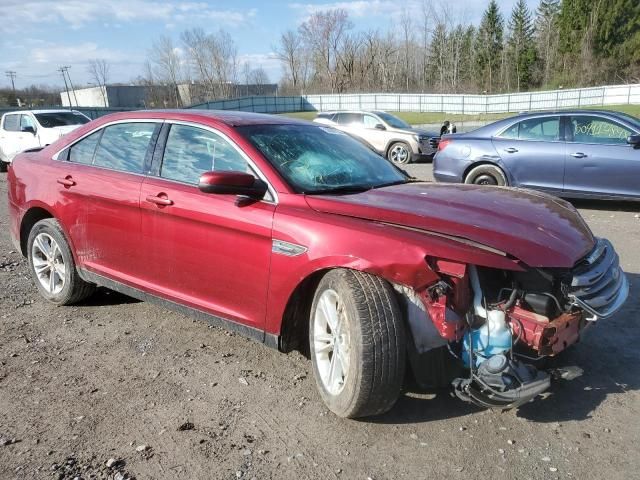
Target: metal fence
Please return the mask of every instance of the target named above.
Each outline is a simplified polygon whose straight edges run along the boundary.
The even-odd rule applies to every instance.
[[[347,94],[284,96],[256,96],[214,101],[187,107],[196,109],[234,110],[262,113],[278,113],[356,109],[361,110],[380,110],[410,112],[434,112],[476,115],[498,113],[511,113],[534,110],[552,110],[570,108],[628,104],[640,104],[640,84],[608,86],[588,88],[490,95],[442,94]],[[93,107],[74,107],[93,119],[111,113],[136,109]],[[1,114],[16,109],[0,109]]]
[[[624,104],[640,104],[640,83],[631,85],[610,86],[576,89],[490,95],[444,94],[346,94],[291,96],[287,97],[247,97],[229,100],[214,101],[192,106],[199,109],[236,110],[264,113],[276,113],[310,111],[321,111],[355,109],[362,110],[379,110],[413,112],[435,112],[465,114],[511,113],[523,111],[602,106]]]

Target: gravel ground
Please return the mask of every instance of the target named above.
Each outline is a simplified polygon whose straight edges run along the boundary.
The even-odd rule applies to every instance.
[[[640,327],[640,258],[637,254],[640,226],[638,204],[586,203],[576,204],[596,234],[609,237],[617,248],[632,285],[630,299],[621,313],[590,330],[582,342],[558,360],[558,365],[572,368],[575,378],[556,380],[545,397],[516,410],[503,413],[481,410],[451,398],[447,391],[405,394],[389,414],[367,421],[344,421],[327,412],[317,394],[309,362],[299,354],[284,355],[247,339],[103,289],[83,305],[57,308],[44,302],[35,292],[24,261],[9,242],[5,174],[0,175],[0,479],[14,478],[261,479],[309,479],[484,478],[527,479],[568,478],[619,479],[640,478],[640,393]],[[430,164],[409,166],[415,176],[430,179]]]

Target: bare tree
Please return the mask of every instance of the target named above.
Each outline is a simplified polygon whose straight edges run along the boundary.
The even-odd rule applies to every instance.
[[[317,66],[316,72],[325,75],[331,88],[332,94],[336,91],[339,78],[337,69],[340,62],[340,46],[347,31],[352,28],[352,24],[349,20],[347,12],[341,8],[324,12],[316,12],[305,22],[300,27],[300,33],[305,41],[309,46]]]
[[[281,35],[279,45],[274,49],[276,53],[276,57],[283,63],[286,73],[289,77],[291,82],[291,86],[294,91],[303,90],[306,84],[306,72],[308,63],[308,59],[302,37],[298,32],[290,30]]]
[[[183,67],[179,53],[171,38],[167,36],[163,36],[153,43],[150,53],[150,60],[153,65],[153,69],[156,77],[162,82],[166,84],[172,89],[174,106],[178,107],[182,106],[178,90],[178,86],[183,78]]]
[[[110,64],[104,59],[91,59],[88,64],[87,71],[94,82],[100,89],[103,99],[103,104],[106,108],[108,105],[106,91],[106,87],[109,79],[110,71]]]

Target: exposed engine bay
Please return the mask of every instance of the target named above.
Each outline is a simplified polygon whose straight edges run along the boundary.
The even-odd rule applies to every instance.
[[[504,409],[516,407],[532,399],[550,386],[550,374],[533,366],[539,359],[556,355],[578,341],[584,328],[600,319],[609,317],[622,306],[628,294],[628,283],[619,265],[618,257],[609,241],[600,238],[592,252],[570,269],[529,269],[523,272],[492,269],[438,259],[428,259],[431,268],[439,274],[440,280],[418,295],[422,306],[414,298],[408,316],[418,355],[441,344],[462,365],[464,374],[454,379],[452,383],[456,397],[480,406]],[[417,325],[423,322],[426,313],[439,337]]]

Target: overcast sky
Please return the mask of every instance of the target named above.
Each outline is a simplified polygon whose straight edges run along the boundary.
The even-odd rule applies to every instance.
[[[178,39],[181,31],[198,26],[209,32],[222,28],[231,33],[238,47],[240,62],[249,62],[253,69],[261,65],[267,72],[271,81],[277,81],[281,75],[281,65],[273,57],[273,47],[277,44],[280,33],[288,29],[294,29],[314,11],[341,7],[348,11],[356,29],[393,28],[403,11],[416,12],[416,21],[420,22],[423,0],[346,0],[334,2],[307,0],[294,2],[282,0],[237,0],[199,1],[139,0],[0,0],[0,84],[9,86],[9,80],[3,73],[8,70],[17,71],[16,88],[35,84],[62,85],[62,79],[56,68],[63,65],[71,66],[70,73],[74,84],[81,84],[91,81],[86,71],[88,59],[103,58],[112,64],[111,82],[128,82],[142,73],[142,67],[152,40],[164,34]],[[489,0],[450,1],[433,0],[429,3],[439,12],[447,11],[451,16],[466,23],[477,23]],[[516,0],[498,0],[506,19]],[[533,10],[538,0],[526,0]]]

